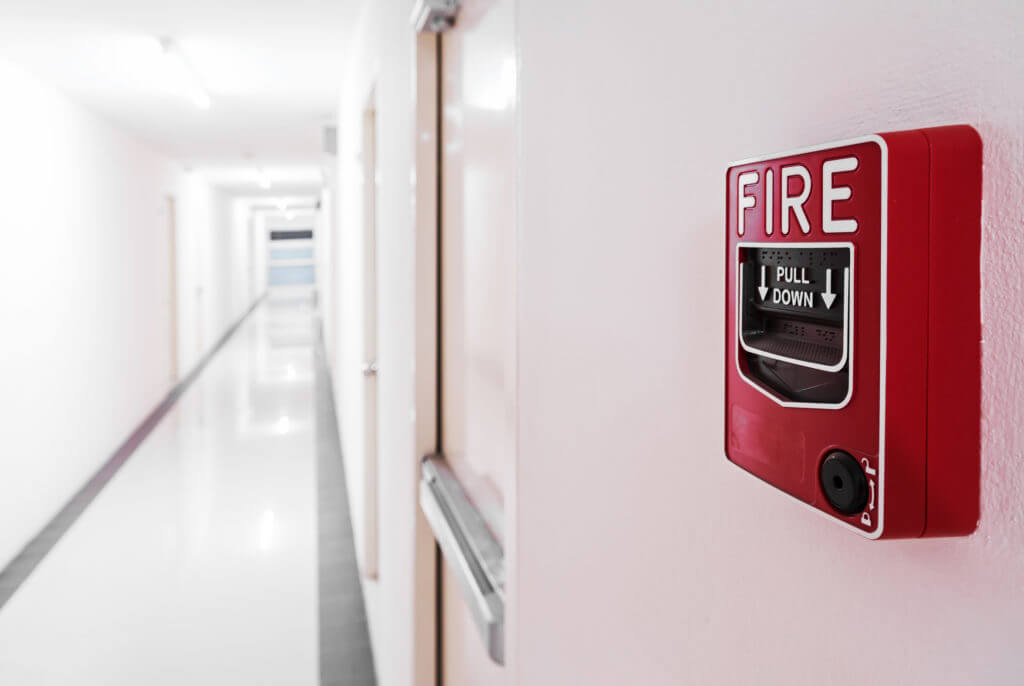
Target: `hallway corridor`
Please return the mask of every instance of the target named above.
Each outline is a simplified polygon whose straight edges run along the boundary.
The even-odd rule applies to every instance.
[[[315,365],[318,330],[311,296],[271,292],[240,326],[88,508],[0,610],[0,684],[111,686],[119,684],[373,684],[373,671],[341,479],[321,485],[320,508],[337,516],[348,535],[335,538],[327,580],[333,601],[346,596],[351,602],[333,606],[346,614],[329,622],[325,630],[342,631],[341,662],[322,656],[329,673],[318,679],[318,445],[334,446],[335,474],[341,473],[336,440],[317,438],[317,378],[324,365]],[[336,588],[338,580],[347,580],[349,588]]]
[[[0,243],[7,258],[0,269],[0,686],[1008,686],[1024,684],[1024,79],[1024,1],[703,3],[668,0],[632,5],[565,0],[7,0],[0,5]]]

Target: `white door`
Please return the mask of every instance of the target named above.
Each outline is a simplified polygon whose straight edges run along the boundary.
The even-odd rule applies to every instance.
[[[166,222],[169,272],[168,293],[169,341],[169,380],[172,385],[178,381],[179,375],[178,302],[176,210],[176,199],[169,195],[166,199]]]
[[[515,462],[514,296],[516,105],[513,0],[465,1],[455,26],[441,37],[441,291],[441,449],[462,487],[508,555],[506,521]],[[445,564],[440,585],[440,647],[441,679],[444,686],[472,686],[504,683],[507,671],[490,659],[455,577]],[[513,566],[506,557],[506,570]]]
[[[378,576],[378,443],[377,318],[376,199],[376,123],[375,98],[371,92],[368,106],[364,112],[362,160],[363,170],[364,269],[363,284],[364,341],[362,371],[364,382],[364,523],[364,574],[371,579]]]

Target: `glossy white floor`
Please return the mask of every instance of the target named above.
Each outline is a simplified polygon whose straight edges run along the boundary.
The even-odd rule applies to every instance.
[[[0,684],[13,686],[221,685],[246,684],[300,685],[317,683],[317,563],[314,411],[313,320],[310,304],[265,300],[217,354],[175,406],[0,612]]]

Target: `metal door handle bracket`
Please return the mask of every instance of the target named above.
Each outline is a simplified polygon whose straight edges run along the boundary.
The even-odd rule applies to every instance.
[[[447,565],[456,577],[491,659],[500,664],[504,664],[504,556],[502,547],[488,528],[481,514],[469,500],[455,476],[440,455],[430,455],[422,459],[419,492],[420,505],[433,532]]]

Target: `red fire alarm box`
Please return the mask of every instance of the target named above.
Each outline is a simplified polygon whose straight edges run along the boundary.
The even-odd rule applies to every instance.
[[[982,144],[977,132],[965,125],[880,134],[737,162],[727,170],[725,451],[729,461],[867,538],[967,535],[976,528],[979,514],[981,332],[980,323],[980,228]]]

